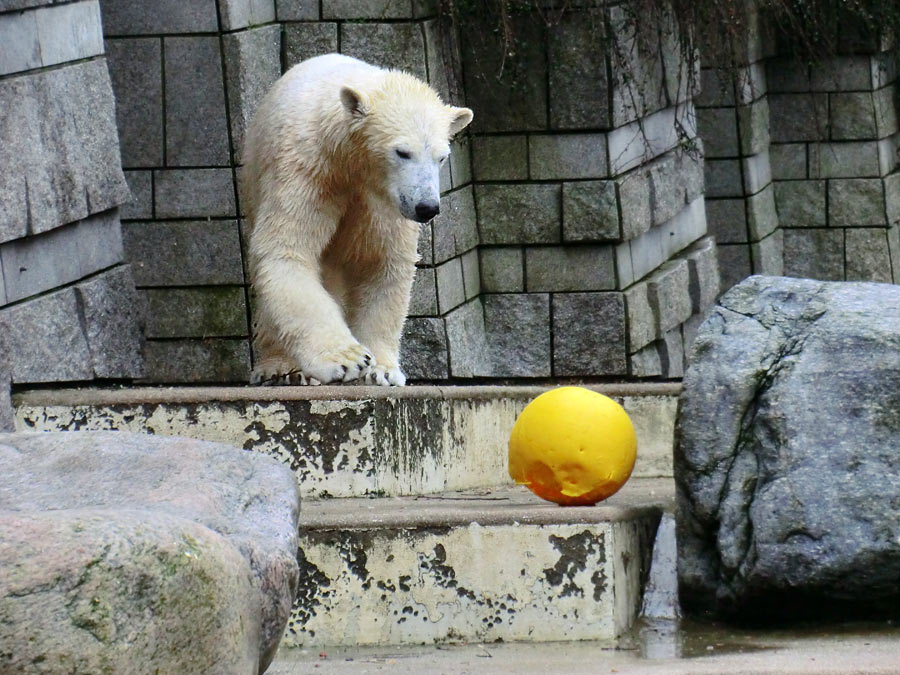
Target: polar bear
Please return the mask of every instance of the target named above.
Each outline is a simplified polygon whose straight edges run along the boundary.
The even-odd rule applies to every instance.
[[[445,105],[433,89],[408,73],[383,69],[343,55],[331,54],[308,59],[289,70],[262,100],[248,128],[244,149],[244,197],[248,221],[248,270],[254,297],[254,347],[256,363],[250,380],[255,383],[323,383],[361,379],[373,384],[403,386],[406,378],[399,365],[399,345],[417,259],[418,224],[431,220],[439,211],[439,169],[449,156],[449,140],[474,118],[471,109]]]

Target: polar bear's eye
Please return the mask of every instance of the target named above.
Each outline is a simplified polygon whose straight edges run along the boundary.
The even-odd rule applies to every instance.
[[[445,155],[439,158],[439,163],[441,164],[445,163],[449,156],[450,155]]]
[[[399,149],[397,149],[396,152],[397,156],[398,156],[403,159],[410,159],[411,157],[411,153],[407,151]]]

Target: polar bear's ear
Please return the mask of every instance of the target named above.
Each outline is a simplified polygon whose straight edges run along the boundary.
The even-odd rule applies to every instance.
[[[351,88],[346,86],[341,88],[340,93],[341,102],[345,109],[355,118],[364,118],[369,112],[369,107],[362,94]]]
[[[468,125],[473,120],[473,113],[471,109],[448,106],[452,115],[451,120],[449,134],[452,137]]]

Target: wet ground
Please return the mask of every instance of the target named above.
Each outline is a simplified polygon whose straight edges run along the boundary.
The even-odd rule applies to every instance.
[[[742,629],[680,621],[641,622],[632,636],[623,640],[619,648],[612,649],[592,642],[500,644],[464,644],[412,647],[335,649],[283,650],[267,673],[275,675],[375,673],[420,674],[554,674],[578,675],[591,673],[698,675],[725,673],[740,675],[771,675],[814,674],[819,675],[900,674],[900,628],[890,623],[854,624],[775,631]]]

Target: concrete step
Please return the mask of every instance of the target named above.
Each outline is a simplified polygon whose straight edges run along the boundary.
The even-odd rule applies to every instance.
[[[292,646],[403,645],[460,641],[467,642],[596,640],[611,646],[630,629],[639,611],[656,529],[663,509],[671,508],[675,488],[672,479],[633,479],[611,499],[591,507],[561,507],[541,500],[519,487],[445,493],[431,496],[307,501],[301,514],[300,589],[284,642]]]
[[[295,469],[303,498],[414,495],[498,486],[511,483],[507,473],[507,440],[514,421],[526,404],[549,387],[525,386],[414,386],[400,389],[362,386],[318,387],[212,387],[34,390],[15,394],[16,422],[20,430],[114,429],[182,436],[223,442],[275,456]],[[634,422],[640,446],[634,477],[671,476],[673,426],[680,384],[656,384],[595,385],[590,387],[620,401]]]

